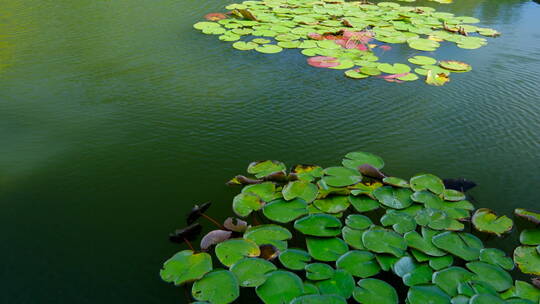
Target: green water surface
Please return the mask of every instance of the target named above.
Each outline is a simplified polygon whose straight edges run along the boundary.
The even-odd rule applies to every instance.
[[[386,172],[405,178],[419,172],[430,172],[443,177],[467,177],[480,185],[472,191],[477,205],[508,213],[518,206],[540,209],[540,76],[540,5],[532,1],[506,0],[456,0],[452,6],[420,1],[439,10],[481,18],[481,25],[499,30],[504,34],[479,50],[463,50],[447,44],[437,51],[437,58],[463,60],[473,65],[473,72],[453,75],[452,82],[443,87],[430,87],[421,82],[399,84],[387,83],[379,79],[355,80],[344,78],[342,72],[309,67],[297,49],[271,55],[239,52],[227,44],[190,27],[206,13],[219,11],[231,1],[159,0],[0,0],[0,303],[185,303],[183,290],[161,282],[157,273],[162,262],[183,247],[167,242],[168,233],[183,225],[183,217],[192,204],[211,201],[215,204],[209,213],[222,220],[230,213],[230,202],[236,191],[223,185],[228,178],[243,171],[251,160],[278,159],[290,165],[298,163],[338,164],[345,152],[363,149],[381,155],[387,162]],[[388,61],[403,60],[415,51],[397,46],[386,54]]]

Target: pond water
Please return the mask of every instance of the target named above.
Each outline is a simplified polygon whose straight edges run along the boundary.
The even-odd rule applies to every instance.
[[[343,77],[342,71],[324,70],[309,67],[297,49],[273,55],[239,52],[226,43],[196,31],[191,26],[208,12],[220,11],[227,2],[183,0],[48,1],[38,0],[1,0],[0,13],[0,255],[1,303],[184,303],[183,291],[161,282],[157,273],[163,261],[183,247],[167,242],[168,233],[183,225],[183,217],[192,204],[210,201],[215,203],[209,214],[225,218],[236,190],[225,187],[226,179],[244,171],[250,160],[279,159],[290,165],[298,163],[338,164],[346,152],[357,150],[371,151],[386,159],[388,173],[406,178],[423,170],[445,177],[467,177],[480,185],[472,191],[477,205],[508,213],[518,206],[540,209],[537,192],[540,176],[540,5],[531,1],[507,0],[457,0],[451,5],[422,2],[439,10],[481,18],[483,26],[497,29],[504,34],[479,50],[463,50],[450,45],[440,48],[438,55],[471,63],[474,71],[453,76],[452,82],[443,87],[432,87],[418,82],[394,84],[375,79],[354,81]]]

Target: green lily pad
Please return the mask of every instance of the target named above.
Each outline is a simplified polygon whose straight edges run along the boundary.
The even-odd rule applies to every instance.
[[[499,266],[481,262],[470,262],[466,264],[469,269],[477,275],[478,279],[487,282],[499,292],[504,291],[510,288],[513,284],[512,276],[507,272]]]
[[[286,201],[282,199],[275,200],[264,206],[263,210],[263,214],[269,219],[276,222],[283,223],[287,223],[292,221],[304,215],[308,214],[308,204],[302,199],[297,198],[290,201]]]
[[[416,222],[413,216],[412,216],[407,213],[389,209],[384,216],[380,219],[382,226],[387,226],[392,225],[393,230],[401,234],[407,233],[416,229]]]
[[[283,49],[283,48],[277,45],[269,44],[265,44],[256,47],[255,50],[261,53],[270,54],[278,53],[282,51]]]
[[[258,44],[251,42],[238,41],[234,43],[232,45],[235,49],[243,51],[252,50],[259,46],[258,45]]]
[[[342,162],[343,166],[348,168],[355,169],[364,164],[368,164],[378,169],[382,169],[384,167],[384,163],[383,159],[371,153],[365,152],[351,152],[346,155]]]
[[[395,289],[391,285],[384,281],[376,279],[369,278],[358,281],[358,287],[354,289],[353,296],[357,302],[367,304],[397,304],[399,300],[398,299],[398,295]]]
[[[258,178],[262,178],[270,175],[274,173],[284,171],[286,168],[282,162],[270,160],[264,160],[266,161],[261,161],[250,163],[247,169],[247,173],[254,174]],[[253,42],[254,48],[259,46]]]
[[[472,218],[472,222],[474,226],[478,231],[490,233],[495,234],[499,236],[512,230],[513,226],[513,221],[509,218],[505,216],[497,217],[494,211],[486,208],[479,208],[474,214]]]
[[[379,273],[381,269],[379,265],[375,259],[375,255],[367,251],[363,251],[353,250],[346,253],[339,258],[336,262],[336,268],[345,270],[352,275],[356,277],[365,278],[373,276]]]
[[[416,56],[409,58],[408,61],[414,64],[419,65],[432,65],[437,63],[437,60],[431,57],[425,56]]]
[[[269,202],[280,197],[280,195],[276,190],[275,184],[271,182],[263,182],[263,183],[245,186],[242,190],[242,193],[251,193],[259,196],[263,201],[268,202]]]
[[[437,42],[429,39],[419,38],[413,38],[406,41],[411,48],[423,51],[434,51],[441,45]]]
[[[286,271],[278,270],[266,274],[266,282],[256,288],[256,294],[264,303],[271,304],[277,304],[288,303],[298,297],[303,295],[304,291],[303,283],[300,277],[293,273]]]
[[[458,288],[458,293],[471,297],[477,294],[487,294],[498,295],[498,292],[488,282],[477,280],[473,278],[459,283]]]
[[[353,248],[358,249],[365,249],[365,247],[362,241],[363,233],[366,231],[364,230],[353,229],[347,226],[342,228],[342,235],[344,240],[347,244]]]
[[[289,304],[346,304],[347,302],[343,297],[336,295],[322,295],[315,294],[311,295],[308,295],[302,296],[294,300]]]
[[[289,269],[294,270],[301,270],[311,261],[311,257],[308,252],[300,249],[287,249],[279,254],[279,259],[283,266]]]
[[[337,259],[348,251],[348,247],[346,243],[341,239],[337,238],[306,238],[306,242],[308,251],[313,258],[317,260],[327,262],[336,261]]]
[[[355,285],[355,282],[351,274],[344,270],[339,269],[334,272],[332,277],[326,280],[319,281],[315,284],[319,290],[321,294],[336,295],[342,296],[343,298],[347,299],[352,296]]]
[[[233,202],[233,210],[235,214],[241,217],[245,217],[249,215],[252,211],[256,211],[261,209],[264,205],[264,201],[257,195],[252,193],[242,193],[234,197]]]
[[[472,69],[470,65],[466,63],[458,61],[451,60],[448,60],[444,61],[440,61],[439,64],[441,67],[452,71],[461,71],[459,72],[465,71],[469,71]]]
[[[381,71],[376,67],[365,66],[361,67],[359,71],[364,74],[366,75],[373,76],[377,76],[381,74]]]
[[[335,187],[342,187],[351,185],[360,182],[362,178],[361,174],[357,171],[349,168],[341,167],[331,167],[325,169],[324,172],[325,176],[323,177],[323,181],[330,186]]]
[[[538,303],[540,300],[540,290],[534,286],[524,281],[516,280],[514,286],[509,289],[500,295],[504,299],[517,298],[526,299],[535,303]]]
[[[409,207],[413,202],[410,197],[412,193],[411,189],[401,188],[394,188],[389,186],[385,186],[376,189],[373,194],[378,201],[382,204],[388,207],[396,209],[403,209]]]
[[[433,304],[450,304],[451,300],[449,296],[439,288],[434,285],[424,285],[420,286],[412,286],[409,290],[407,294],[407,299],[409,304],[424,304],[428,303]]]
[[[295,166],[294,166],[291,172],[293,174],[300,180],[311,182],[312,181],[323,176],[323,171],[322,167],[314,165],[297,165]]]
[[[499,266],[507,270],[511,270],[515,267],[512,259],[506,255],[504,251],[494,248],[485,248],[480,251],[480,261]]]
[[[192,294],[195,299],[201,301],[207,301],[211,303],[222,304],[231,303],[238,298],[240,294],[238,281],[234,274],[227,270],[216,270],[206,274],[202,279],[201,279],[193,284],[192,289]]]
[[[313,204],[319,209],[326,213],[339,213],[345,211],[350,205],[350,203],[347,196],[331,196],[326,198],[322,199],[315,200]]]
[[[357,70],[352,69],[344,72],[345,76],[350,77],[348,78],[359,79],[367,78],[370,76],[363,73],[357,71]]]
[[[379,228],[371,228],[364,233],[362,237],[362,242],[367,249],[373,252],[380,253],[388,253],[398,257],[402,256],[407,247],[406,243],[402,236],[395,232],[391,230]]]
[[[466,198],[465,194],[459,191],[451,189],[446,189],[445,191],[444,189],[443,195],[444,199],[448,201],[461,201],[465,199]]]
[[[389,74],[404,74],[410,72],[411,68],[407,65],[398,63],[394,64],[382,63],[377,66],[377,67],[381,72]]]
[[[335,217],[331,215],[325,214],[313,214],[302,218],[295,221],[294,226],[295,229],[306,235],[314,236],[327,237],[336,236],[340,234],[342,225],[341,221]]]
[[[472,304],[505,304],[506,302],[500,298],[494,295],[490,294],[477,294],[473,296],[470,299],[469,303]]]
[[[256,38],[251,41],[258,44],[266,44],[271,42],[271,40],[262,38]]]
[[[291,200],[296,198],[300,198],[309,203],[316,199],[318,193],[318,189],[316,185],[311,183],[307,181],[294,181],[289,183],[282,189],[283,197],[287,200]]]
[[[245,257],[258,257],[260,254],[260,250],[258,245],[254,242],[250,240],[240,239],[230,239],[220,243],[215,247],[215,253],[219,261],[225,266],[229,267]]]
[[[540,224],[540,213],[538,213],[521,208],[517,208],[516,210],[515,208],[514,214],[519,217],[523,218],[535,224]]]
[[[240,260],[231,266],[230,271],[236,276],[241,287],[256,287],[262,284],[266,281],[266,274],[278,269],[273,263],[260,258],[245,258]]]
[[[518,246],[514,251],[513,258],[515,263],[517,264],[520,271],[526,274],[540,275],[540,256],[538,252],[535,247],[529,246]]]
[[[433,257],[429,259],[429,266],[436,271],[439,270],[452,266],[452,265],[454,261],[453,256],[449,255],[438,257]]]
[[[458,287],[460,283],[468,280],[474,277],[473,273],[461,267],[453,266],[448,268],[438,271],[433,274],[433,282],[446,293],[452,297],[458,295]]]
[[[316,281],[319,280],[323,280],[331,278],[334,274],[334,268],[327,264],[319,263],[313,263],[305,266],[306,275],[307,279]]]
[[[161,279],[166,282],[178,285],[197,280],[203,277],[204,275],[212,270],[212,261],[211,256],[207,253],[199,253],[195,254],[192,250],[184,250],[177,253],[163,264],[163,268],[160,272]]]
[[[348,197],[349,201],[356,211],[361,213],[364,212],[368,212],[379,208],[380,206],[379,202],[370,198],[367,196],[350,196]]]
[[[422,226],[422,235],[415,231],[408,232],[403,236],[409,247],[414,248],[428,255],[437,257],[444,256],[446,252],[438,248],[434,245],[432,241],[433,237],[439,234],[440,232]]]
[[[524,245],[532,245],[537,246],[535,245],[540,245],[540,229],[536,228],[534,229],[527,229],[523,230],[520,234],[520,243]]]
[[[245,240],[250,240],[254,242],[258,245],[262,245],[269,244],[273,245],[281,251],[285,250],[287,247],[287,240],[291,239],[292,235],[290,231],[285,228],[278,225],[272,224],[253,226],[247,229],[243,236]]]
[[[432,243],[438,248],[448,252],[467,261],[471,261],[479,259],[481,249],[483,249],[482,241],[473,235],[468,233],[460,233],[447,231],[437,235],[432,238]]]
[[[369,217],[363,215],[357,214],[352,214],[346,217],[345,221],[346,225],[350,227],[351,228],[361,230],[368,229],[373,223]]]
[[[409,183],[405,180],[400,178],[394,177],[386,177],[381,181],[386,184],[397,187],[405,188],[409,188],[410,187]]]
[[[438,195],[441,194],[445,190],[443,181],[435,175],[429,174],[420,174],[412,177],[410,181],[411,188],[416,191],[428,190]]]
[[[416,213],[415,219],[418,225],[425,226],[435,230],[462,230],[465,226],[449,217],[447,213],[443,211],[438,209],[429,208],[425,208]]]

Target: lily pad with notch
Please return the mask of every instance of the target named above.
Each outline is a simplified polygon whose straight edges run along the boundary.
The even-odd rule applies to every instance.
[[[273,271],[277,270],[277,267],[272,263],[264,259],[258,258],[245,258],[238,261],[230,267],[230,271],[238,278],[239,284],[242,287],[256,287],[262,284],[266,281],[266,274]]]
[[[325,237],[329,237],[336,236],[340,234],[342,225],[341,221],[334,216],[326,214],[313,214],[304,217],[295,221],[294,228],[299,231],[305,235],[314,236]]]

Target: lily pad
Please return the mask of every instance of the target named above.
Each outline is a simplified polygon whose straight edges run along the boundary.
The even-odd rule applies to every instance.
[[[532,245],[537,246],[535,245],[540,245],[540,229],[536,228],[534,229],[527,229],[523,230],[520,234],[520,243],[524,245]]]
[[[405,180],[400,178],[394,177],[387,177],[383,178],[383,183],[393,186],[398,187],[404,188],[408,188],[410,187],[409,183]]]
[[[330,265],[321,263],[313,263],[305,266],[306,276],[309,280],[313,280],[315,281],[319,280],[323,280],[331,278],[334,274],[334,270]]]
[[[391,230],[379,228],[371,228],[364,233],[362,237],[362,241],[365,247],[369,250],[373,252],[380,253],[388,253],[398,257],[402,256],[407,247],[406,243],[402,236],[395,232]]]
[[[316,185],[307,181],[292,181],[287,184],[282,190],[283,196],[286,200],[291,200],[296,198],[300,198],[309,203],[316,199],[318,193],[318,189]]]
[[[356,211],[361,213],[371,211],[379,208],[380,206],[379,202],[370,198],[371,197],[365,196],[348,196],[349,202],[350,202]]]
[[[363,233],[364,235],[365,230],[363,230],[353,229],[347,226],[342,228],[342,235],[344,240],[347,244],[353,248],[358,249],[365,249],[365,247],[362,241]]]
[[[323,177],[323,181],[330,186],[335,187],[342,187],[351,185],[360,182],[362,178],[361,174],[357,171],[349,168],[341,167],[331,167],[325,169],[324,172],[325,176]]]
[[[469,71],[471,70],[471,66],[468,64],[463,62],[451,60],[447,60],[445,61],[440,61],[439,64],[442,67],[449,70],[454,71],[458,71],[462,72],[465,71]]]
[[[283,223],[287,223],[292,221],[304,215],[308,214],[308,204],[302,199],[297,198],[290,201],[286,201],[282,199],[275,200],[264,206],[263,210],[263,214],[269,219],[276,222]]]
[[[504,291],[510,288],[513,284],[512,278],[508,272],[498,266],[482,262],[470,262],[466,264],[469,269],[476,274],[479,279],[488,283],[493,287],[499,292]]]
[[[346,253],[339,258],[336,262],[336,268],[345,270],[352,275],[356,277],[365,278],[373,276],[379,273],[381,269],[379,265],[375,259],[375,255],[367,251],[362,251],[354,250]]]
[[[535,247],[529,246],[518,246],[514,251],[513,258],[515,263],[517,264],[520,271],[526,274],[540,275],[540,256],[538,252]]]
[[[445,189],[443,193],[443,196],[445,200],[450,201],[461,201],[465,199],[466,198],[465,194],[459,191],[451,189]]]
[[[409,207],[413,202],[410,197],[412,193],[411,189],[401,188],[394,188],[389,186],[385,186],[376,189],[373,194],[378,201],[382,204],[388,207],[396,209],[403,209]]]
[[[258,178],[266,177],[274,173],[283,171],[286,169],[285,165],[281,162],[273,160],[264,160],[266,161],[261,161],[250,163],[247,169],[247,173],[254,174]],[[258,47],[258,45],[254,43],[255,47]]]
[[[276,186],[274,183],[270,182],[264,182],[259,184],[249,185],[245,186],[242,190],[242,193],[250,193],[258,195],[263,201],[268,202],[281,197],[280,192],[276,192]]]
[[[291,270],[300,270],[304,269],[307,264],[311,261],[311,257],[308,252],[300,249],[288,249],[279,254],[279,259],[283,266]]]
[[[516,210],[515,208],[514,214],[519,217],[523,218],[535,224],[540,224],[540,213],[539,213],[521,208],[517,208]]]
[[[195,282],[192,287],[192,294],[195,299],[201,301],[207,301],[211,303],[222,304],[230,303],[237,299],[240,294],[238,281],[234,274],[227,270],[216,270],[206,274],[201,280]]]
[[[435,246],[467,261],[471,261],[479,259],[481,249],[483,249],[482,241],[473,235],[468,233],[460,233],[447,231],[437,235],[432,238],[432,241]]]
[[[295,229],[306,235],[314,236],[327,237],[336,236],[340,234],[342,225],[341,221],[335,217],[331,215],[325,214],[312,214],[295,221],[294,226]]]
[[[538,303],[540,299],[540,290],[534,286],[524,281],[516,280],[515,285],[508,290],[501,294],[502,299],[517,298],[526,299],[531,301],[535,303]]]
[[[326,280],[319,281],[315,284],[319,290],[321,294],[337,295],[341,296],[346,299],[352,296],[355,285],[354,279],[351,274],[344,270],[339,269],[334,272],[332,277]]]
[[[480,261],[499,266],[507,270],[513,270],[514,266],[513,260],[509,257],[507,257],[505,252],[501,250],[494,248],[485,248],[480,251]]]
[[[431,57],[425,56],[416,56],[409,58],[408,61],[414,64],[419,65],[432,65],[437,63],[437,60]]]
[[[389,74],[402,74],[409,73],[411,69],[408,65],[398,63],[394,64],[382,63],[377,66],[377,67],[381,72]]]
[[[218,244],[215,249],[215,252],[218,259],[222,264],[228,267],[232,266],[233,264],[246,257],[258,257],[260,254],[260,250],[258,245],[254,242],[249,240],[239,239],[231,239]]]
[[[434,245],[432,241],[433,237],[439,234],[440,232],[422,226],[422,235],[415,231],[412,231],[405,234],[404,237],[409,247],[414,248],[428,255],[437,257],[444,256],[446,252],[438,248]]]
[[[393,230],[401,234],[404,234],[411,231],[415,230],[416,226],[416,222],[413,216],[409,215],[408,213],[396,211],[390,209],[386,211],[386,213],[381,219],[381,225],[386,226],[392,225]]]
[[[384,162],[382,158],[371,153],[365,152],[351,152],[346,155],[342,162],[343,166],[348,168],[355,169],[364,164],[369,164],[378,169],[382,169],[384,166]]]
[[[497,217],[494,211],[486,208],[479,208],[474,214],[472,218],[472,222],[475,228],[480,231],[495,234],[498,236],[511,231],[513,227],[513,221],[509,218],[505,216]]]
[[[283,48],[277,45],[269,44],[263,44],[265,45],[260,45],[255,48],[255,50],[261,53],[270,54],[278,53],[282,51],[283,49]]]
[[[350,77],[348,78],[359,79],[367,78],[370,76],[358,71],[357,69],[352,69],[354,70],[348,70],[344,72],[345,76]]]
[[[313,258],[317,260],[322,261],[328,262],[335,261],[349,250],[347,245],[342,239],[338,238],[306,238],[306,242],[308,251]]]
[[[286,271],[278,270],[268,273],[266,276],[266,280],[264,284],[260,285],[256,288],[256,294],[265,304],[277,304],[288,303],[299,296],[303,295],[304,291],[303,283],[300,277],[293,273]]]
[[[212,270],[212,257],[207,253],[199,253],[195,254],[192,250],[184,250],[177,253],[164,263],[163,268],[160,272],[161,278],[166,282],[174,283],[176,285],[180,285],[189,282],[197,280],[203,277],[204,275]]]
[[[340,65],[339,61],[337,58],[328,56],[314,56],[316,57],[311,57],[307,59],[307,63],[312,66],[322,68],[327,68],[334,67]]]
[[[249,215],[252,211],[256,211],[261,209],[264,205],[264,201],[257,195],[252,193],[242,193],[238,195],[233,199],[233,210],[235,214],[241,217],[245,217]]]
[[[266,260],[259,258],[245,258],[238,261],[231,266],[230,270],[237,278],[240,286],[245,287],[256,287],[262,284],[266,281],[266,274],[275,270],[278,268],[272,263]]]
[[[238,41],[234,43],[232,45],[235,49],[243,51],[252,50],[258,47],[258,44],[251,42]]]
[[[358,286],[354,291],[353,296],[355,300],[361,303],[368,304],[398,304],[398,296],[396,290],[389,284],[384,281],[376,279],[369,278],[358,281]]]
[[[292,235],[290,231],[283,227],[278,225],[272,224],[263,225],[255,226],[248,228],[243,236],[245,240],[250,240],[254,242],[258,245],[270,244],[276,246],[281,252],[287,248],[287,240],[291,239]]]
[[[411,178],[410,183],[412,190],[417,191],[428,190],[438,195],[444,192],[444,184],[442,180],[436,176],[431,174],[419,174]]]
[[[429,266],[436,271],[439,270],[452,266],[452,265],[454,261],[453,256],[449,255],[438,257],[433,257],[429,259]]]
[[[350,203],[347,196],[331,196],[326,198],[322,199],[315,200],[313,204],[319,209],[326,213],[333,213],[333,214],[342,212],[346,210],[350,205]]]
[[[350,228],[357,229],[361,230],[368,229],[373,223],[369,217],[363,215],[357,214],[352,214],[348,216],[347,217],[345,221],[346,225],[350,227]]]
[[[439,288],[434,285],[424,285],[420,286],[412,286],[407,293],[407,297],[408,303],[413,304],[424,304],[428,303],[433,304],[450,304],[451,300],[449,296]]]

